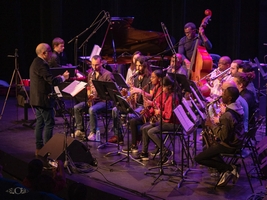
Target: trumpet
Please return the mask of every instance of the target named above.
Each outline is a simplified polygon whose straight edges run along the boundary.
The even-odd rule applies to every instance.
[[[225,70],[216,76],[209,79],[212,81],[213,81],[222,76],[224,77],[221,78],[223,78],[231,74],[229,73],[230,69],[230,68],[229,68]],[[225,76],[223,76],[224,74]]]
[[[210,87],[213,87],[214,86],[213,81],[214,81],[219,78],[221,77],[222,79],[231,74],[229,73],[230,69],[230,68],[227,69],[222,72],[219,71],[218,67],[215,71],[213,71],[205,76],[198,81],[200,82],[204,80],[206,80],[206,81]],[[213,77],[211,77],[213,73],[219,73],[217,72],[221,72],[217,75]]]

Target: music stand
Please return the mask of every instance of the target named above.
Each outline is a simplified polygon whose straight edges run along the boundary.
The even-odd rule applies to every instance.
[[[126,82],[124,78],[121,74],[117,73],[113,73],[114,78],[118,86],[122,88],[127,88],[128,90],[129,87]]]
[[[108,143],[108,121],[107,117],[108,105],[108,101],[112,99],[111,98],[108,93],[107,88],[118,90],[116,84],[117,83],[105,81],[92,80],[92,82],[95,88],[100,99],[105,100],[106,104],[105,113],[106,122],[105,123],[105,128],[106,142],[98,146],[97,148],[102,148],[107,145],[109,144],[114,145],[118,145],[113,143]]]
[[[172,73],[168,72],[168,74],[167,72],[168,76],[172,78],[172,79],[177,81],[181,86],[182,89],[183,87],[186,92],[191,92],[190,85],[186,76],[182,74]]]
[[[124,98],[119,95],[116,95],[115,98],[116,98],[116,102],[118,106],[117,108],[123,113],[126,113],[129,121],[129,114],[131,113],[137,115],[135,116],[139,116],[138,113],[135,112]],[[129,154],[129,151],[126,152],[128,153],[119,152],[119,154],[125,155],[125,157],[109,165],[111,166],[117,163],[126,159],[127,157],[127,162],[129,162],[129,158],[130,159],[142,165],[144,165],[145,164],[139,161],[139,160],[132,157],[133,156]],[[129,132],[129,124],[128,122],[127,129],[127,143],[128,149],[130,145]]]
[[[115,89],[107,88],[107,90],[109,94],[109,95],[117,108],[119,111],[123,111],[123,109],[120,105],[119,100],[118,102],[118,97],[116,96],[121,96],[121,94],[118,89]],[[118,148],[116,152],[110,152],[105,155],[105,157],[110,155],[113,154],[119,155],[123,152],[120,151],[119,139],[117,140],[117,144]],[[119,126],[119,122],[118,120],[118,124]],[[119,136],[118,134],[118,139],[119,137]]]

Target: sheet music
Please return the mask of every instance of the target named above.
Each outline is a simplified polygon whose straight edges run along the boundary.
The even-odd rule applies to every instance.
[[[74,81],[65,88],[62,91],[67,93],[74,97],[75,96],[82,90],[84,89],[87,84],[86,82],[80,81],[74,80],[76,81]]]
[[[194,94],[195,97],[198,101],[202,108],[203,110],[205,107],[203,103],[199,97],[197,93],[192,86],[190,86],[191,90]]]
[[[194,126],[194,124],[189,118],[185,112],[182,106],[180,105],[178,105],[174,110],[174,112],[182,126],[186,132],[189,132]]]
[[[183,97],[182,102],[186,109],[188,111],[194,122],[195,124],[198,120],[198,118],[197,117],[191,108],[189,104],[185,98],[184,99]]]
[[[205,113],[201,112],[200,110],[192,98],[190,96],[190,99],[192,103],[196,109],[203,120],[206,120],[207,117]]]
[[[92,58],[94,55],[100,55],[101,49],[98,45],[94,45],[93,49],[90,56],[90,62]]]

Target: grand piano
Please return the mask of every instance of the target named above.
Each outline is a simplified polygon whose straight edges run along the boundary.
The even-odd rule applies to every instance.
[[[164,34],[165,33],[151,31],[139,30],[132,27],[131,25],[135,17],[111,17],[111,24],[105,41],[102,50],[101,55],[105,57],[107,55],[109,56],[114,54],[113,48],[111,45],[113,40],[115,45],[117,55],[121,55],[126,52],[132,55],[136,51],[141,51],[143,55],[154,55],[164,50],[168,47]]]
[[[164,33],[160,32],[141,30],[131,27],[134,17],[110,17],[110,23],[107,34],[105,38],[103,38],[104,42],[101,53],[103,59],[107,61],[107,64],[111,65],[127,65],[131,63],[131,59],[132,55],[135,51],[140,51],[144,55],[148,56],[148,59],[152,56],[157,54],[167,49],[168,45],[165,38]],[[150,59],[151,64],[156,65],[160,65],[158,61],[162,59],[159,55]],[[125,72],[121,71],[122,75],[126,76]],[[169,58],[163,57],[167,60]],[[170,62],[166,61],[164,62]]]
[[[160,32],[140,30],[134,28],[130,25],[133,23],[134,17],[111,17],[109,26],[107,32],[106,36],[103,40],[103,46],[100,54],[106,62],[104,65],[104,67],[111,71],[117,71],[125,77],[126,77],[126,73],[131,61],[132,54],[136,51],[139,51],[148,58],[153,70],[160,66],[162,58],[159,56],[154,57],[153,55],[155,55],[167,49],[168,45],[165,38],[164,33]],[[79,59],[89,65],[90,65],[89,56],[83,56],[79,58]],[[169,60],[168,56],[164,56],[164,68],[169,64]],[[84,91],[76,96],[80,100],[79,101],[85,98]],[[60,86],[60,89],[62,89],[69,83],[65,83]],[[65,98],[68,95],[64,94]]]

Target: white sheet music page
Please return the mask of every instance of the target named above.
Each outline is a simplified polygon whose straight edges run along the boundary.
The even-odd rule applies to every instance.
[[[101,49],[98,45],[94,45],[93,49],[90,56],[90,61],[94,55],[100,55]]]
[[[74,81],[62,90],[62,91],[67,93],[74,97],[75,96],[82,90],[84,89],[87,84],[86,82],[80,81],[74,80],[76,81]]]
[[[182,126],[187,133],[193,126],[194,128],[194,125],[190,119],[189,119],[184,110],[182,106],[180,105],[178,105],[174,110],[174,112]]]

